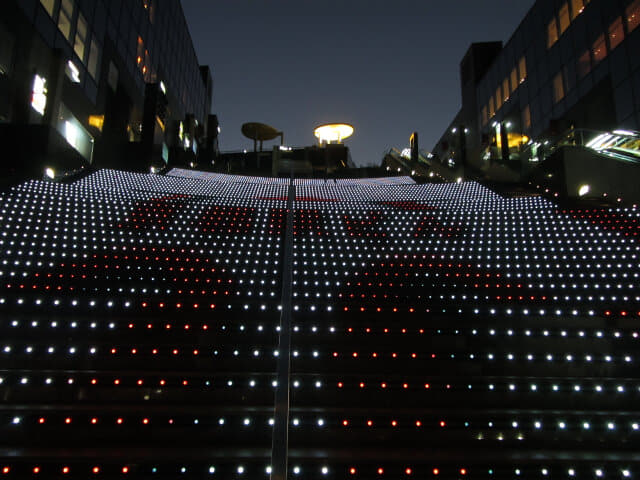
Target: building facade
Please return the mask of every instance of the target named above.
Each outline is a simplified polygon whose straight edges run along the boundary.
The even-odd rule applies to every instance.
[[[5,138],[20,138],[23,143],[40,145],[24,154],[23,163],[34,162],[40,166],[43,158],[50,162],[85,163],[97,166],[116,166],[142,170],[168,163],[184,164],[195,161],[200,154],[210,152],[217,136],[217,121],[210,117],[213,84],[210,69],[199,65],[179,1],[137,0],[133,1],[73,0],[13,0],[4,3],[0,29],[0,119]],[[4,165],[4,169],[14,169],[16,165]]]
[[[638,130],[640,123],[640,61],[635,53],[640,43],[640,0],[537,0],[503,48],[495,48],[495,44],[473,44],[461,64],[462,108],[433,150],[441,162],[467,166],[472,170],[481,170],[493,161],[511,166],[515,171],[525,171],[545,156],[544,146],[571,129],[606,130],[617,129]],[[477,51],[490,52],[478,58]],[[471,72],[483,72],[474,78]]]

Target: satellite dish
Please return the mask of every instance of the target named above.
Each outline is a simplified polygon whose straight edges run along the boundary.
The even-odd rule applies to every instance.
[[[273,127],[266,124],[255,122],[250,122],[242,125],[241,131],[244,136],[254,141],[254,151],[256,151],[256,144],[258,140],[260,143],[260,150],[262,150],[262,145],[263,141],[273,140],[279,136],[281,139],[281,144],[283,144],[283,132],[279,131]]]

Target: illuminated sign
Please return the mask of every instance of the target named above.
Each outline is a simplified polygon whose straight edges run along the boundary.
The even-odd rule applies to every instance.
[[[32,108],[41,115],[44,115],[45,110],[47,101],[47,94],[46,79],[36,74],[34,78],[33,86],[32,91],[31,104]]]
[[[80,78],[80,72],[77,66],[70,60],[69,60],[66,65],[65,72],[68,78],[74,83],[80,83],[81,79]]]

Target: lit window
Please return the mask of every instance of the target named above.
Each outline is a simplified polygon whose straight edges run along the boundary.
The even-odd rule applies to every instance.
[[[547,29],[548,33],[547,48],[551,48],[557,41],[559,37],[558,30],[557,22],[555,18],[555,16],[550,22]]]
[[[526,80],[527,74],[526,58],[523,55],[519,61],[519,66],[518,64],[520,79],[520,83],[522,83]]]
[[[492,118],[495,114],[494,97],[492,96],[489,101],[489,117]]]
[[[577,67],[578,73],[579,78],[583,78],[585,76],[590,72],[591,68],[591,64],[590,51],[586,50],[579,58]]]
[[[572,15],[572,19],[574,19],[579,15],[581,14],[584,9],[584,5],[583,0],[572,0],[571,4],[572,8],[571,10]]]
[[[514,67],[512,71],[510,76],[511,78],[511,92],[513,93],[517,88],[519,83],[518,80],[518,76],[517,67]]]
[[[501,87],[500,84],[497,88],[495,96],[496,106],[496,111],[500,110],[500,109],[502,106],[502,101],[503,103],[501,91]]]
[[[55,4],[55,0],[40,0],[41,4],[50,16],[53,16],[53,13]]]
[[[488,109],[486,105],[482,107],[482,126],[485,126],[488,122]]]
[[[606,58],[607,54],[606,46],[605,41],[604,34],[601,34],[596,40],[593,44],[592,48],[594,65],[598,64],[598,63]]]
[[[610,49],[612,50],[616,47],[623,41],[624,37],[624,30],[621,18],[619,16],[609,27],[608,32]]]
[[[505,103],[509,98],[510,96],[509,81],[509,77],[508,77],[504,79],[502,87],[502,91]]]
[[[81,61],[85,61],[84,60],[85,47],[87,39],[87,32],[88,28],[87,23],[83,15],[80,13],[78,16],[76,31],[75,41],[74,46],[74,50],[77,55]]]
[[[74,6],[73,0],[61,0],[61,4],[58,21],[58,27],[60,31],[69,42],[71,38],[71,19],[73,18]]]
[[[634,0],[626,9],[626,15],[628,31],[629,32],[633,31],[640,23],[640,0]]]
[[[569,7],[568,3],[565,2],[560,9],[559,14],[559,18],[560,36],[566,31],[569,26],[570,22]]]
[[[91,76],[95,79],[97,78],[99,60],[100,50],[99,46],[94,37],[90,46],[89,55],[87,63],[88,70]]]
[[[553,82],[554,98],[554,103],[558,103],[564,97],[565,93],[564,88],[564,82],[562,72],[559,72],[554,78]]]

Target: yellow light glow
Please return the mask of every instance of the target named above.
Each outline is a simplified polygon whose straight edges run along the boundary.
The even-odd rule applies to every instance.
[[[90,115],[89,118],[88,122],[90,126],[92,126],[96,128],[100,131],[102,131],[104,122],[104,115]]]
[[[509,148],[515,148],[525,144],[530,140],[528,136],[519,134],[520,133],[514,133],[510,132],[507,134],[508,140],[508,144]],[[500,148],[502,147],[502,140],[500,134],[496,139],[497,146]]]
[[[327,124],[319,126],[314,130],[314,134],[318,139],[320,143],[329,143],[334,142],[341,143],[346,138],[350,137],[354,131],[354,127],[348,124]]]

